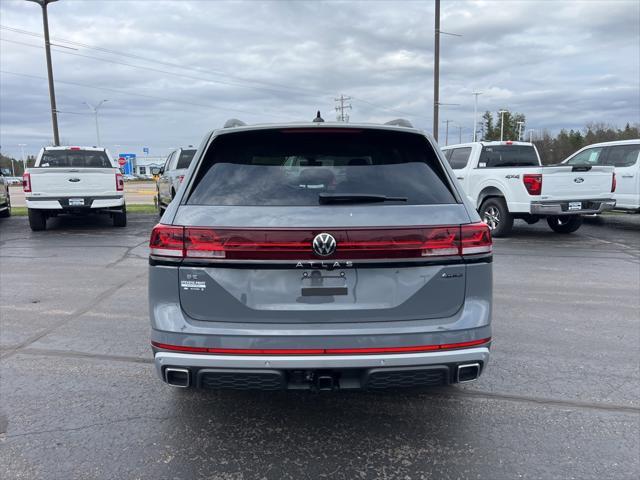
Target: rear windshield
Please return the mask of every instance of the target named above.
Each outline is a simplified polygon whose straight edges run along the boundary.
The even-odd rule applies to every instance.
[[[113,168],[112,164],[104,151],[72,150],[45,150],[39,165],[41,167],[48,167],[52,168],[61,167],[94,168]]]
[[[263,205],[296,206],[319,205],[319,194],[381,195],[406,198],[400,203],[417,205],[456,203],[438,158],[424,137],[412,133],[347,129],[328,130],[292,129],[293,130],[245,132],[222,135],[216,139],[208,151],[197,174],[194,186],[186,204],[199,205]]]
[[[195,154],[196,150],[182,150],[177,164],[176,169],[184,169],[188,168]]]
[[[511,167],[524,166],[540,166],[534,147],[529,145],[498,145],[496,146],[483,146],[478,165],[479,168]]]

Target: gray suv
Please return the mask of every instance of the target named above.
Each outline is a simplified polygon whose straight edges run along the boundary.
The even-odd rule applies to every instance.
[[[492,282],[492,243],[489,230],[466,200],[451,170],[432,137],[403,124],[379,125],[310,123],[261,126],[237,125],[212,132],[205,137],[184,179],[184,184],[150,236],[149,291],[152,348],[159,377],[172,386],[223,389],[370,389],[440,385],[476,380],[488,363],[491,338]]]

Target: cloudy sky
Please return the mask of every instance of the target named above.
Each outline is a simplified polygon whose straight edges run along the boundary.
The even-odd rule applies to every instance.
[[[199,143],[205,132],[222,125],[227,118],[236,117],[250,123],[311,119],[319,108],[326,120],[335,120],[334,98],[341,93],[352,97],[351,121],[379,122],[403,116],[424,130],[432,130],[434,1],[279,1],[61,0],[48,6],[55,76],[61,140],[71,144],[95,144],[94,118],[85,104],[108,100],[100,110],[101,139],[112,151],[142,153],[142,147],[150,146],[152,155],[165,155],[172,147]],[[441,102],[455,104],[441,108],[441,118],[462,125],[463,141],[470,138],[473,121],[473,91],[479,90],[479,111],[505,108],[526,114],[528,129],[582,128],[589,121],[603,121],[619,126],[640,120],[640,1],[573,1],[452,1],[442,0],[441,30],[462,35],[441,37]],[[0,143],[3,153],[20,156],[18,144],[26,144],[26,153],[34,153],[52,138],[40,9],[36,4],[22,0],[0,0]],[[451,128],[450,141],[458,137],[458,128]]]

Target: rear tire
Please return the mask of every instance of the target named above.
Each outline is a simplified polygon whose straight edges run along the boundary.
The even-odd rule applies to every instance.
[[[501,237],[508,236],[512,230],[514,219],[513,215],[511,215],[504,199],[500,197],[493,197],[484,201],[481,206],[479,212],[481,218],[483,222],[487,223],[491,231],[491,235],[494,237]]]
[[[32,209],[28,209],[28,214],[29,224],[32,231],[42,231],[46,229],[46,215],[44,211]]]
[[[113,214],[113,225],[116,227],[126,227],[127,223],[126,207],[123,207],[122,211]]]
[[[6,205],[7,209],[0,212],[0,218],[7,218],[11,216],[11,206],[10,197],[7,197],[7,203]]]
[[[583,217],[579,215],[573,215],[569,216],[552,216],[547,218],[547,222],[550,228],[557,233],[567,234],[575,232],[579,229],[583,222]]]

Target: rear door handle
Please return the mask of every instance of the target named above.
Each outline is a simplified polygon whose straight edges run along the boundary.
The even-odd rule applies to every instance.
[[[635,176],[632,174],[630,175],[628,174],[624,175],[621,176],[624,178],[632,178]]]
[[[462,180],[465,178],[463,177],[457,177],[458,180]]]

